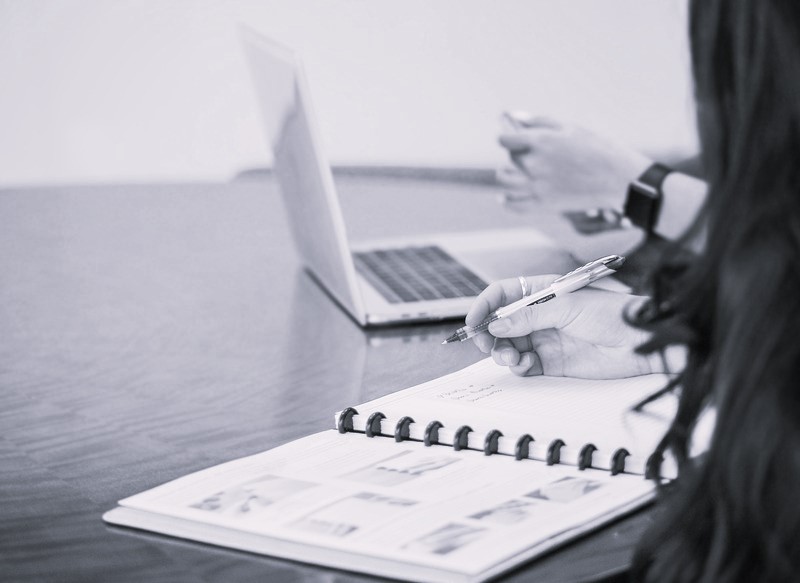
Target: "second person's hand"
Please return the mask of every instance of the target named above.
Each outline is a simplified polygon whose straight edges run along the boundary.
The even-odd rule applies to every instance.
[[[557,201],[563,197],[571,198],[584,197],[591,199],[590,207],[606,206],[621,211],[629,184],[644,172],[653,161],[633,149],[600,136],[583,128],[562,123],[546,117],[533,117],[528,120],[519,120],[520,129],[502,134],[498,141],[508,152],[515,165],[528,179],[527,187],[535,197],[545,200]]]

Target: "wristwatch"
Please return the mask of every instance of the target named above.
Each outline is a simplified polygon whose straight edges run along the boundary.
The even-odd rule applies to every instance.
[[[662,185],[666,177],[673,169],[659,163],[654,163],[636,180],[630,184],[624,206],[623,214],[635,225],[643,229],[648,233],[652,233],[658,220],[663,196]]]

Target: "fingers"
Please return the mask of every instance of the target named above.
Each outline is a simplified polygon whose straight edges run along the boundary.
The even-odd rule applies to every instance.
[[[469,326],[475,326],[485,319],[487,315],[498,307],[505,305],[509,302],[507,294],[511,292],[511,286],[505,284],[506,280],[502,280],[492,283],[483,290],[477,297],[470,307],[465,318],[465,323]],[[521,297],[521,289],[518,298]]]
[[[498,138],[499,144],[509,152],[512,156],[521,156],[531,153],[535,153],[542,147],[549,143],[554,135],[558,135],[564,129],[559,125],[550,125],[558,123],[551,120],[549,121],[544,118],[536,118],[546,120],[541,124],[536,122],[532,122],[523,129],[518,131],[501,133]]]
[[[491,353],[493,358],[496,363],[503,366],[507,366],[518,365],[521,354],[527,351],[531,351],[533,346],[530,337],[526,337],[503,339],[495,339]]]
[[[518,278],[509,278],[494,282],[481,292],[471,306],[465,318],[465,323],[469,326],[475,326],[484,320],[489,313],[499,308],[522,298],[522,287]],[[529,295],[547,287],[560,276],[551,274],[549,275],[529,276],[525,277],[529,291]]]
[[[521,299],[523,290],[518,278],[510,278],[491,283],[476,299],[466,315],[465,322],[468,326],[474,326],[480,323],[493,311],[500,307]],[[528,290],[532,293],[545,288],[559,276],[555,275],[543,275],[541,276],[529,276],[525,278],[527,283]],[[473,337],[473,343],[482,353],[489,354],[494,347],[495,337],[486,331]]]
[[[495,176],[498,183],[506,187],[523,188],[528,184],[528,180],[525,174],[515,167],[509,166],[505,166],[495,170]]]
[[[477,335],[472,338],[474,344],[481,352],[485,354],[489,354],[492,350],[494,345],[494,338],[488,332],[484,332]]]
[[[554,118],[546,116],[535,116],[526,111],[518,110],[514,110],[505,112],[505,119],[509,121],[509,125],[515,128],[542,128],[559,129],[563,127],[562,123]]]
[[[511,133],[509,134],[501,134],[498,139],[501,146],[508,150],[512,157],[515,155],[522,155],[531,151],[531,140],[525,133]]]
[[[574,319],[581,309],[581,304],[575,302],[575,295],[566,295],[542,304],[537,304],[523,308],[509,316],[493,322],[489,325],[488,332],[493,336],[500,338],[509,338],[526,336],[534,332],[549,329],[561,329]]]
[[[465,318],[466,325],[471,326],[475,326],[483,321],[496,306],[505,305],[506,299],[506,292],[504,286],[498,282],[494,282],[487,287],[476,299],[471,306]],[[473,337],[473,343],[483,354],[489,354],[493,348],[494,342],[494,338],[487,332],[483,332]]]
[[[537,352],[533,351],[521,353],[518,361],[516,365],[509,366],[509,370],[514,374],[518,376],[534,376],[544,374],[542,362]]]
[[[528,149],[523,151],[510,151],[510,158],[514,166],[526,179],[529,185],[534,178],[534,175],[528,167],[524,158],[531,152]]]
[[[520,356],[519,352],[508,339],[504,339],[499,342],[495,342],[491,354],[493,359],[498,365],[505,366],[515,365],[518,363]]]
[[[554,118],[546,116],[536,116],[529,119],[518,119],[518,121],[524,128],[536,128],[559,129],[564,128],[563,124]]]
[[[514,346],[509,343],[507,339],[498,339],[492,352],[492,356],[496,364],[503,366],[507,366],[512,373],[518,376],[534,376],[543,374],[543,364],[538,353],[530,348],[521,352]]]

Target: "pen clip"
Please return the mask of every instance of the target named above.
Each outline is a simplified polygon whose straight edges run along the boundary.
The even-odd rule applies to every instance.
[[[571,271],[555,280],[553,283],[558,283],[563,281],[575,275],[590,271],[593,266],[602,260],[593,260],[586,264]]]
[[[604,267],[610,271],[614,271],[612,268],[607,268],[607,264],[616,260],[620,257],[615,255],[612,255],[593,260],[558,278],[552,283],[558,283],[562,282],[566,279],[578,275],[587,274],[591,276],[594,270],[598,267]],[[604,269],[602,273],[606,273]]]

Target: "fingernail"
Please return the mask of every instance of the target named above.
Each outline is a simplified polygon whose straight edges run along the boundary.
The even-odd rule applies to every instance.
[[[514,364],[515,358],[513,351],[509,349],[510,350],[507,350],[503,351],[502,356],[503,361],[507,364],[510,365]]]
[[[501,334],[507,332],[510,328],[510,322],[501,319],[491,323],[488,328],[488,330],[491,334],[496,335]]]

